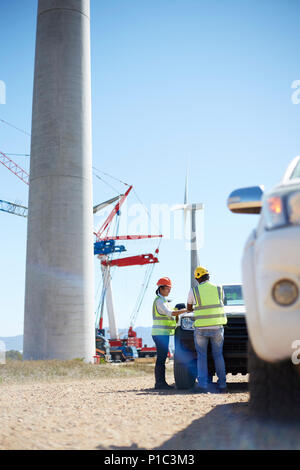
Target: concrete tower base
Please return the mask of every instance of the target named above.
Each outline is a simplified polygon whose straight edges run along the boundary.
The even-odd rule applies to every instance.
[[[92,190],[91,125],[90,31],[89,0],[39,0],[37,26],[33,105],[28,227],[24,331],[24,359],[63,359],[82,358],[91,362],[95,351],[94,326],[93,233]]]

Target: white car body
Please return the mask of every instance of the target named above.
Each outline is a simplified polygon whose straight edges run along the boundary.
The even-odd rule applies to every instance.
[[[246,307],[246,316],[248,331],[254,350],[260,358],[269,362],[275,362],[290,358],[295,350],[295,341],[300,340],[300,296],[291,306],[282,306],[275,302],[272,293],[273,288],[276,282],[286,279],[293,281],[297,286],[300,293],[300,225],[285,224],[285,226],[269,229],[265,228],[265,217],[264,204],[267,198],[277,194],[286,196],[290,193],[300,191],[300,177],[290,179],[297,165],[300,165],[300,157],[296,157],[289,166],[280,184],[264,195],[261,214],[258,226],[250,235],[245,245],[242,262],[243,291]]]
[[[245,306],[243,305],[237,305],[235,306],[224,306],[225,314],[228,315],[245,315]]]

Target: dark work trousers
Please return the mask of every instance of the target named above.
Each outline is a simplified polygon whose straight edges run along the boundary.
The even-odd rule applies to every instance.
[[[165,383],[165,363],[167,358],[169,347],[169,343],[170,335],[154,335],[152,337],[157,349],[157,355],[155,367],[155,377],[157,385]]]

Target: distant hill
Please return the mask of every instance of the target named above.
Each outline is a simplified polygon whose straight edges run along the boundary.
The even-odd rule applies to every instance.
[[[5,343],[6,351],[13,350],[23,352],[23,335],[19,335],[12,337],[0,337],[0,341],[2,341]],[[133,329],[137,332],[137,336],[143,338],[143,345],[150,347],[154,346],[154,343],[151,334],[152,327],[137,327]],[[127,335],[128,329],[120,329],[119,332],[121,339]],[[173,338],[171,338],[170,345],[170,349],[173,349]],[[108,332],[108,328],[105,328],[106,336],[109,337]]]
[[[17,335],[19,336],[9,337],[0,337],[0,341],[4,342],[6,351],[13,350],[19,351],[22,352],[23,348],[23,335]]]
[[[13,337],[0,337],[0,341],[4,341],[7,351],[12,350],[23,351],[23,335]],[[150,347],[154,345],[151,334],[151,327],[138,327],[134,330],[137,332],[137,336],[143,338],[143,344],[147,344]],[[127,335],[128,329],[120,329],[119,332],[121,339]],[[105,328],[106,336],[109,337],[108,328]]]

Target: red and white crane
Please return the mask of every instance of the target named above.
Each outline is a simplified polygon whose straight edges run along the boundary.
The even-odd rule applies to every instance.
[[[128,188],[126,192],[93,207],[94,214],[111,204],[118,201],[97,232],[94,232],[95,238],[95,246],[100,243],[101,247],[104,247],[104,252],[97,255],[101,262],[101,267],[103,282],[101,309],[99,321],[97,327],[102,330],[103,328],[103,321],[104,301],[106,301],[111,342],[119,344],[119,335],[114,307],[111,283],[111,275],[110,268],[115,266],[120,267],[148,265],[150,267],[146,274],[137,303],[136,307],[131,317],[128,336],[135,339],[135,344],[140,345],[141,341],[136,335],[133,329],[134,323],[139,310],[153,270],[150,265],[155,265],[158,261],[158,257],[159,247],[155,250],[154,254],[150,253],[114,259],[110,256],[116,252],[127,251],[124,249],[118,251],[115,246],[114,241],[136,240],[157,238],[161,238],[162,234],[156,235],[109,235],[112,222],[120,213],[121,208],[134,186],[124,183]],[[26,184],[29,185],[30,177],[28,173],[4,153],[0,151],[0,162],[10,171]],[[3,210],[7,209],[7,204],[16,205],[3,200]],[[27,216],[27,208],[23,206],[18,206],[24,210],[24,215]],[[15,213],[16,208],[9,209],[5,211]]]
[[[111,253],[98,254],[101,264],[103,283],[103,287],[98,327],[101,331],[103,328],[103,322],[104,300],[106,303],[109,325],[110,339],[111,345],[119,346],[121,343],[119,336],[114,306],[111,283],[111,274],[110,269],[115,266],[120,267],[151,265],[158,263],[158,259],[157,255],[160,249],[155,250],[154,254],[150,253],[137,255],[128,257],[119,257],[113,260],[112,256],[115,251],[115,245],[113,245],[114,248]],[[98,231],[94,233],[96,237],[96,243],[101,242],[121,240],[137,240],[155,238],[161,238],[163,235],[109,235],[112,222],[116,216],[120,215],[120,209],[133,187],[128,185],[128,188],[124,195],[121,195],[119,200],[103,223]],[[136,315],[132,315],[132,319],[129,326],[129,335],[135,337],[132,331],[133,324],[133,320]],[[142,292],[145,293],[145,287],[150,282],[146,280],[142,286]],[[141,305],[143,295],[138,304],[137,313]],[[148,270],[148,277],[152,275],[152,271]],[[137,344],[140,344],[140,339],[136,339]],[[116,252],[124,251],[125,249]]]

